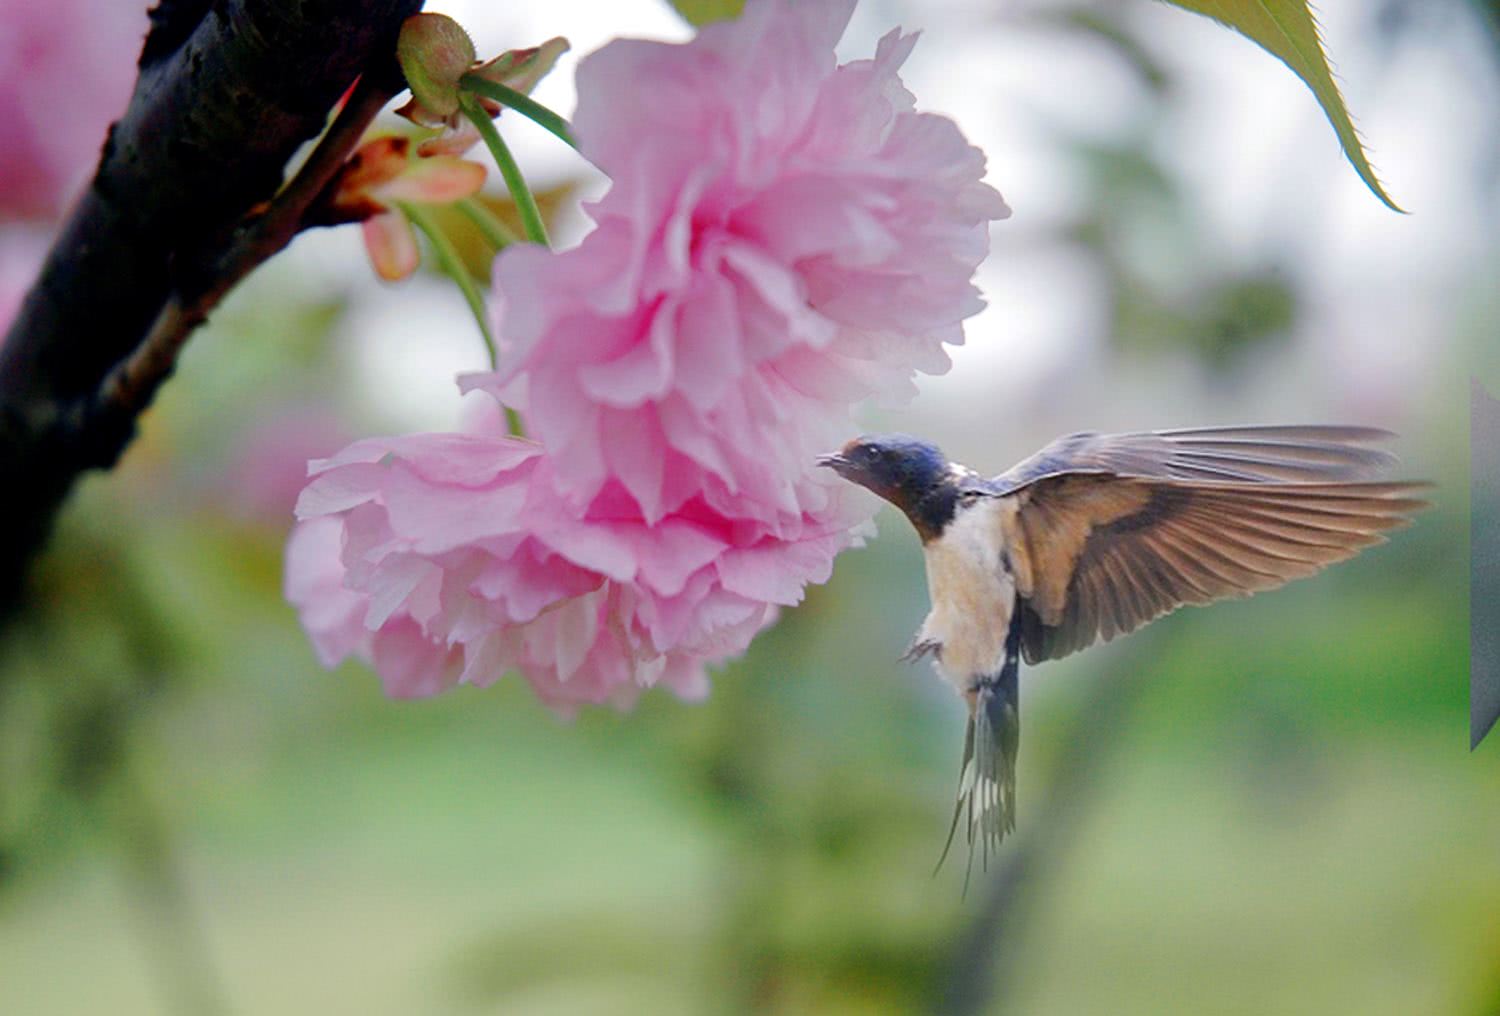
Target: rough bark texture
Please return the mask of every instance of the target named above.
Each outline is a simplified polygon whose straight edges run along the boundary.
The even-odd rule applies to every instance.
[[[0,483],[9,523],[0,542],[0,603],[14,597],[27,563],[44,540],[58,509],[81,471],[112,466],[133,435],[139,405],[102,403],[97,396],[105,377],[138,347],[169,303],[189,303],[213,289],[240,227],[279,190],[288,160],[301,144],[320,133],[334,104],[359,76],[400,83],[393,55],[400,22],[420,8],[423,0],[163,0],[153,13],[132,101],[107,138],[93,182],[74,209],[0,348]]]

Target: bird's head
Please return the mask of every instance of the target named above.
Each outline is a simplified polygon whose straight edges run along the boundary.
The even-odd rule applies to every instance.
[[[865,487],[902,510],[914,524],[924,539],[935,537],[952,516],[958,493],[957,475],[941,450],[930,442],[904,435],[865,435],[848,442],[837,452],[820,456],[817,463],[832,469],[846,479]]]

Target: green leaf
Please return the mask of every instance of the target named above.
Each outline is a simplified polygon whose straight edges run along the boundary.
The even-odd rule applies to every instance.
[[[1334,128],[1345,153],[1358,174],[1375,195],[1392,210],[1403,211],[1384,190],[1367,158],[1361,141],[1335,82],[1322,44],[1316,20],[1308,0],[1166,0],[1174,5],[1212,18],[1240,32],[1280,59],[1307,84],[1314,94]]]
[[[685,20],[694,25],[702,25],[710,22],[737,18],[743,10],[745,0],[667,0],[670,4]]]

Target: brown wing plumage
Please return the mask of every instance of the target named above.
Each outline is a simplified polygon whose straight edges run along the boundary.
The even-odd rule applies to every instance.
[[[1046,477],[1072,473],[1097,473],[1178,479],[1235,482],[1319,482],[1370,479],[1397,461],[1390,453],[1366,445],[1393,437],[1389,432],[1374,428],[1337,425],[1295,425],[1204,428],[1115,434],[1079,433],[1060,438],[989,482],[1001,492],[1012,491]]]
[[[1402,525],[1426,503],[1413,496],[1424,484],[1364,479],[1394,460],[1384,452],[1355,445],[1384,435],[1364,428],[1300,427],[1171,432],[1063,439],[1004,475],[1019,506],[1006,532],[1022,604],[1022,651],[1028,663],[1057,658],[1132,630],[1185,604],[1202,604],[1270,589],[1350,557]]]

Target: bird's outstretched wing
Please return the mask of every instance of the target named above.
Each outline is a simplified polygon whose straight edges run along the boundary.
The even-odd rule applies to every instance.
[[[1294,425],[1203,428],[1114,434],[1078,433],[1060,438],[988,482],[1001,493],[1013,491],[1047,477],[1073,473],[1113,474],[1168,479],[1237,482],[1317,482],[1371,479],[1397,461],[1390,453],[1367,445],[1392,438],[1393,434],[1376,428],[1335,425]]]
[[[1081,435],[1060,440],[993,481],[998,492],[1015,495],[1017,510],[1007,524],[1006,539],[1022,602],[1022,651],[1028,663],[1057,658],[1132,630],[1184,604],[1200,604],[1270,589],[1350,557],[1402,525],[1426,503],[1413,495],[1426,484],[1369,480],[1394,458],[1362,444],[1385,436],[1384,432],[1352,427],[1270,427],[1161,432],[1112,436]]]

